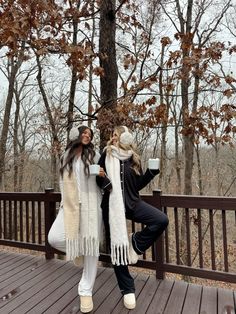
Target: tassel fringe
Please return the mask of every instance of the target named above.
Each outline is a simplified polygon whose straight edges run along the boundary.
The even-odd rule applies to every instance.
[[[117,245],[113,244],[112,246],[111,244],[111,260],[113,265],[118,265],[116,266],[123,265],[128,265],[129,263],[129,254],[128,245],[123,244],[119,245]]]
[[[81,256],[99,256],[99,241],[94,238],[85,238],[85,237],[81,239],[66,239],[66,253],[67,251],[66,259],[69,261],[74,260],[76,257]]]

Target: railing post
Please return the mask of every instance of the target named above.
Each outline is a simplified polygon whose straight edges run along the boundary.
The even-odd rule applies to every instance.
[[[49,189],[45,189],[45,204],[44,202],[45,210],[45,251],[46,259],[50,259],[54,258],[54,254],[50,245],[48,242],[48,234],[51,227],[55,219],[56,215],[56,203],[51,201],[50,200],[48,196],[50,195],[47,195],[54,192],[54,189],[52,188],[47,188]]]
[[[156,267],[156,278],[159,279],[164,279],[165,277],[165,273],[163,268],[164,262],[164,240],[163,233],[158,239],[156,242],[155,249]],[[161,199],[161,190],[154,190],[153,192],[154,202],[158,209],[162,210]]]

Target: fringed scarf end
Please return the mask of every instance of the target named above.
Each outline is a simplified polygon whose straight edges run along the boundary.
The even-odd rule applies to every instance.
[[[69,261],[74,260],[76,257],[81,256],[99,256],[99,240],[89,237],[91,238],[85,238],[85,237],[82,239],[67,239],[66,242],[66,259]]]
[[[116,266],[123,265],[128,265],[129,263],[129,258],[128,245],[124,244],[118,245],[119,244],[115,244],[111,245],[111,260],[113,265],[118,265]]]

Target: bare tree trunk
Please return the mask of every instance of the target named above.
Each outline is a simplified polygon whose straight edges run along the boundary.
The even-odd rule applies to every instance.
[[[181,44],[183,62],[181,72],[181,88],[182,108],[183,130],[183,136],[184,158],[184,194],[188,195],[192,195],[192,178],[193,166],[194,136],[189,130],[189,117],[190,113],[189,104],[189,99],[190,73],[190,69],[189,65],[185,61],[189,57],[192,46],[192,36],[191,32],[192,22],[192,16],[193,0],[188,0],[188,3],[186,15],[186,19],[184,19],[183,14],[180,9],[180,5],[179,0],[176,1],[178,16],[180,24],[180,28],[182,35],[182,46]],[[186,251],[187,253],[186,238],[186,217],[184,209],[183,212],[181,222],[181,237],[180,244],[181,256],[184,264],[187,264],[187,258]]]
[[[17,94],[15,94],[16,96],[16,108],[14,117],[14,121],[13,140],[13,146],[14,162],[13,166],[14,170],[14,192],[19,191],[18,181],[19,173],[19,161],[18,142],[18,125],[20,109],[20,102]]]
[[[69,97],[69,103],[67,117],[67,124],[68,130],[70,130],[73,124],[73,123],[74,117],[73,119],[74,107],[75,97],[77,81],[78,81],[77,74],[77,70],[75,66],[73,66],[72,71],[71,81]],[[78,23],[77,19],[73,19],[73,45],[76,46],[77,44],[77,37],[78,27]],[[68,131],[68,135],[69,137],[69,133]]]
[[[176,194],[181,194],[181,188],[182,184],[181,175],[181,163],[179,155],[179,140],[178,129],[178,125],[176,125],[175,130],[175,167],[177,179],[176,188]]]
[[[184,194],[189,195],[193,194],[192,193],[192,180],[193,162],[193,136],[191,135],[187,135],[189,136],[184,136],[184,158],[185,162],[184,175],[185,180],[184,181]]]
[[[118,116],[116,112],[117,96],[117,88],[118,70],[116,60],[116,48],[115,44],[116,28],[116,21],[115,10],[116,0],[101,0],[100,12],[99,35],[99,55],[100,65],[103,69],[104,73],[105,74],[100,76],[100,95],[101,109],[98,115],[98,121],[97,125],[100,130],[100,149],[102,150],[105,146],[110,137],[112,129],[118,122]],[[106,251],[105,245],[102,249]],[[108,265],[106,263],[102,265]]]
[[[116,25],[116,21],[115,10],[116,0],[105,0],[101,2],[100,12],[99,47],[100,65],[104,70],[104,75],[100,76],[100,90],[101,104],[102,108],[99,113],[98,118],[98,124],[101,134],[101,138],[100,145],[102,149],[105,146],[108,139],[109,139],[112,129],[117,122],[118,124],[118,116],[116,112],[117,92],[117,86],[118,72],[116,60],[116,49],[115,45]]]
[[[53,189],[54,187],[55,189],[57,182],[57,176],[58,178],[57,171],[57,159],[59,143],[58,137],[54,120],[52,114],[47,96],[42,82],[42,68],[39,56],[37,55],[36,54],[36,58],[38,69],[37,79],[40,91],[42,95],[47,114],[51,131],[51,136],[52,140],[51,145],[51,168],[50,179],[49,183]]]
[[[199,194],[202,195],[203,195],[203,185],[202,178],[201,163],[200,156],[199,145],[197,144],[195,151],[196,151],[197,163],[198,174],[198,178]]]
[[[163,178],[167,177],[166,176],[166,155],[167,157],[166,150],[166,145],[167,123],[167,119],[168,113],[166,109],[164,121],[162,124],[161,133],[161,160],[159,182],[160,189],[162,189],[162,186]],[[164,57],[164,53],[165,47],[166,46],[162,45],[161,57],[160,64],[161,70],[160,68],[159,81],[160,103],[160,105],[164,105],[163,86],[163,73]]]
[[[181,72],[181,89],[182,107],[183,131],[184,163],[184,194],[191,195],[192,193],[192,181],[193,159],[193,135],[188,133],[189,123],[189,97],[188,97],[190,73],[190,67],[185,61],[189,56],[192,45],[192,36],[191,32],[192,22],[192,14],[193,0],[188,0],[187,12],[186,13],[186,18],[184,19],[179,0],[176,0],[176,5],[180,28],[182,44],[181,46],[182,50],[182,54],[183,62]]]
[[[14,91],[14,84],[17,72],[20,66],[21,62],[15,62],[15,58],[11,58],[9,62],[10,62],[9,68],[10,70],[8,89],[7,99],[6,102],[4,115],[2,128],[0,142],[0,190],[4,190],[4,183],[3,181],[5,169],[5,161],[6,147],[7,139],[9,128],[10,115],[13,101]]]
[[[214,147],[215,153],[216,168],[217,184],[217,195],[222,195],[221,190],[220,177],[221,179],[221,171],[219,161],[219,148],[217,144],[217,142]]]
[[[92,75],[93,71],[93,67],[92,62],[89,67],[89,80],[88,97],[88,126],[91,127],[92,121],[91,117],[93,110],[92,101],[92,97],[93,77]],[[93,15],[92,22],[92,26],[91,41],[92,45],[94,43],[95,31],[95,19]],[[92,7],[92,15],[94,12],[94,7]]]
[[[22,192],[23,188],[24,171],[25,159],[25,144],[23,144],[20,149],[19,159],[18,164],[19,162],[18,170],[19,168],[18,174],[19,172],[18,187],[18,191],[21,192]]]
[[[69,103],[67,115],[67,123],[68,131],[72,127],[74,119],[73,117],[74,107],[75,94],[76,90],[77,78],[77,72],[75,68],[73,68],[72,71],[71,83],[70,88],[69,99]],[[69,135],[69,132],[68,133]]]
[[[198,99],[199,91],[200,79],[198,75],[197,74],[199,70],[199,64],[196,64],[195,69],[195,73],[196,73],[194,81],[194,89],[193,104],[192,113],[196,114],[198,103]],[[198,143],[195,150],[196,154],[197,160],[198,178],[199,190],[200,195],[203,195],[202,175],[201,170],[201,165],[199,152],[199,148]]]

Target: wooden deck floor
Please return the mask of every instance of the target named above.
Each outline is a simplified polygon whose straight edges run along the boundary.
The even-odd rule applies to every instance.
[[[81,276],[81,269],[73,265],[73,263],[54,259],[47,261],[42,257],[36,257],[31,255],[11,253],[2,251],[0,254],[0,314],[6,314],[10,313],[21,314],[27,313],[36,314],[79,313],[79,298],[77,294],[77,288],[78,282]],[[137,302],[137,308],[129,312],[133,314],[135,313],[142,314],[146,313],[151,314],[200,314],[235,314],[236,300],[236,292],[233,291],[188,284],[182,281],[156,280],[155,276],[139,273],[137,274],[133,273],[135,279]],[[94,311],[91,313],[104,314],[108,314],[129,313],[123,306],[122,300],[112,268],[105,268],[99,267],[96,281],[94,289]]]

